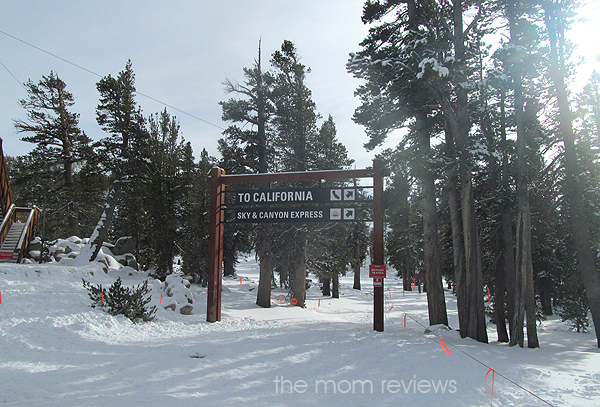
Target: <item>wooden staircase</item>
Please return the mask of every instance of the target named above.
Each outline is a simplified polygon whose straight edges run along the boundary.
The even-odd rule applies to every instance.
[[[31,208],[23,208],[17,207],[12,203],[12,199],[7,169],[2,148],[2,140],[0,137],[0,203],[2,214],[2,222],[0,226],[0,262],[9,262],[16,263],[21,262],[23,256],[27,253],[27,249],[37,229],[39,221],[39,208],[35,207]]]
[[[14,222],[10,228],[0,248],[0,262],[16,262],[19,257],[15,258],[15,249],[17,249],[22,234],[25,228],[25,224],[18,222]],[[17,255],[18,257],[18,250]]]

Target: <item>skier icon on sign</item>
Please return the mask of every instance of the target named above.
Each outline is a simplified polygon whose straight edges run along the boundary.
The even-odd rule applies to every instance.
[[[333,189],[331,190],[330,191],[330,201],[341,201],[342,199],[342,190],[340,189]]]
[[[344,200],[350,201],[354,201],[356,199],[355,190],[356,189],[344,189]]]
[[[354,220],[355,218],[355,208],[344,208],[344,220]]]
[[[342,218],[342,209],[340,208],[331,208],[330,211],[330,220],[334,221],[337,220],[341,220]]]

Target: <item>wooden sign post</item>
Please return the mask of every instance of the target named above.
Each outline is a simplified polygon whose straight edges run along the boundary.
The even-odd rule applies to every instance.
[[[374,240],[372,265],[384,265],[384,249],[383,226],[384,222],[383,191],[383,186],[384,168],[380,160],[374,160],[373,191],[374,198],[373,207],[373,224]],[[381,284],[373,288],[374,306],[374,331],[384,332],[384,287],[383,278],[381,278]]]
[[[210,181],[211,198],[210,203],[209,236],[209,266],[208,279],[207,302],[207,322],[216,322],[221,320],[222,273],[223,257],[224,206],[224,200],[225,196],[224,192],[225,186],[220,180],[225,173],[224,169],[212,168],[211,172]]]

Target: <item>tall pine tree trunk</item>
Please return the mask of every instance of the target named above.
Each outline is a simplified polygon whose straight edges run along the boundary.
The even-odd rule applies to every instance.
[[[523,320],[526,314],[527,322],[528,347],[532,348],[539,347],[536,324],[535,296],[533,284],[533,270],[531,250],[531,224],[526,154],[526,134],[524,124],[524,102],[522,80],[522,70],[520,60],[515,63],[511,68],[513,80],[515,104],[515,117],[517,132],[517,225],[515,259],[516,270],[515,313],[513,317],[509,346],[519,345],[523,348]],[[517,30],[517,16],[516,3],[512,1],[507,1],[507,16],[509,20],[510,36],[510,41],[516,46],[520,45],[519,34]]]
[[[339,275],[337,272],[333,274],[332,281],[332,298],[338,298],[339,300]]]
[[[329,278],[323,278],[322,283],[322,292],[323,296],[330,296],[331,294],[331,279]]]
[[[472,178],[472,171],[473,163],[469,148],[469,134],[470,130],[468,90],[461,86],[455,86],[453,98],[441,91],[434,92],[437,96],[446,120],[447,136],[451,135],[451,142],[448,147],[454,161],[458,162],[458,178],[460,186],[460,211],[462,231],[462,242],[464,253],[464,277],[460,274],[456,282],[460,322],[461,336],[467,336],[481,342],[488,343],[485,316],[482,267],[478,236]],[[463,1],[456,0],[452,2],[453,10],[453,45],[456,61],[466,64],[465,39],[465,34],[463,26]],[[463,77],[462,70],[459,65],[456,70],[458,84],[467,80]],[[453,198],[450,202],[451,206],[458,204]],[[459,229],[454,225],[453,233]]]
[[[471,166],[469,163],[462,163],[460,167],[461,201],[463,234],[465,250],[466,289],[467,293],[468,331],[468,336],[481,342],[488,342],[485,320],[485,315],[483,285],[483,277],[475,210],[475,205],[473,193]]]
[[[464,318],[460,323],[461,334],[482,342],[488,342],[485,320],[485,315],[483,285],[483,276],[478,236],[472,180],[472,159],[468,147],[469,122],[468,109],[468,95],[466,89],[457,89],[456,93],[457,97],[456,106],[451,106],[447,99],[441,101],[453,140],[455,141],[458,155],[458,178],[460,186],[460,209],[462,233],[462,242],[464,253],[464,277],[459,275],[456,281],[459,311],[459,318]],[[454,200],[449,203],[455,205],[458,203]],[[467,321],[465,327],[464,317]]]
[[[299,243],[297,250],[296,263],[294,269],[293,275],[292,290],[293,296],[297,301],[297,306],[304,308],[305,307],[306,293],[306,273],[307,267],[306,263],[307,247],[307,238],[306,233],[302,231],[299,235],[297,242]]]
[[[500,145],[502,152],[501,187],[502,194],[501,215],[501,242],[502,246],[501,250],[503,271],[503,276],[497,276],[498,281],[503,281],[506,289],[506,304],[507,318],[509,322],[509,329],[511,329],[511,322],[514,316],[516,275],[515,266],[514,240],[511,209],[511,205],[509,197],[510,190],[509,159],[510,154],[508,150],[506,130],[505,93],[503,92],[501,96],[501,136]],[[509,335],[506,331],[506,327],[504,313],[496,319],[497,325],[500,317],[502,327],[497,327],[500,342],[509,342]],[[500,287],[496,287],[496,306],[497,308],[500,301],[504,304],[504,290]],[[502,313],[504,308],[502,305]],[[497,282],[497,285],[502,284]]]
[[[420,171],[422,193],[423,239],[425,282],[427,289],[428,312],[430,325],[444,324],[448,326],[448,321],[445,301],[442,281],[441,264],[438,231],[438,218],[436,201],[435,174],[429,167],[430,141],[430,135],[426,112],[418,111],[415,116],[416,122],[416,129],[422,163]]]
[[[272,246],[271,237],[271,230],[270,225],[266,224],[258,229],[258,243],[259,273],[259,284],[256,305],[266,308],[271,307],[271,282],[273,274],[271,246]]]
[[[256,305],[263,307],[271,307],[271,282],[273,277],[271,226],[266,224],[258,230],[258,255],[260,263],[259,280]],[[258,122],[257,131],[258,135],[259,165],[259,173],[268,173],[268,167],[267,139],[266,128],[266,97],[264,90],[263,77],[261,65],[261,42],[259,42],[259,52],[257,64],[258,73],[256,78],[257,82],[257,112]],[[269,184],[263,186],[264,189],[269,189]]]
[[[566,178],[567,185],[565,193],[569,206],[571,230],[577,253],[579,267],[594,324],[598,347],[600,347],[600,278],[595,264],[596,254],[592,248],[588,226],[586,219],[583,198],[583,187],[579,179],[580,170],[578,165],[575,147],[575,136],[572,123],[572,117],[567,90],[564,79],[564,63],[561,57],[565,45],[559,42],[558,37],[564,38],[564,32],[558,27],[560,23],[553,9],[553,2],[549,2],[545,11],[546,26],[549,34],[551,49],[551,75],[555,90],[558,103],[560,128],[564,142]]]
[[[360,266],[361,268],[360,253],[360,243],[357,242],[355,245],[354,259],[353,266],[354,277],[353,284],[353,289],[360,290],[361,290],[361,283],[360,281],[361,277]]]
[[[225,240],[223,251],[223,276],[235,276],[235,265],[237,260],[238,244],[238,240],[236,236],[232,236],[230,241]]]
[[[462,238],[463,232],[462,227],[459,191],[459,179],[457,169],[454,165],[449,174],[447,182],[447,189],[452,235],[454,277],[455,291],[456,291],[460,333],[463,338],[467,337],[468,333],[468,325],[466,277],[464,248]],[[446,152],[448,159],[452,161],[457,162],[454,143],[447,119],[445,129]]]
[[[498,339],[499,342],[509,342],[509,337],[506,326],[504,299],[504,294],[506,289],[505,266],[503,259],[503,232],[501,221],[496,230],[496,250],[498,257],[496,260],[494,278],[495,276],[494,287],[494,318],[496,323]]]

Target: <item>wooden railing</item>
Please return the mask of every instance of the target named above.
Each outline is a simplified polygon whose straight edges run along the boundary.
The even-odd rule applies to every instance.
[[[27,254],[27,250],[31,239],[34,235],[37,230],[39,221],[39,208],[35,207],[33,208],[18,208],[23,210],[24,213],[27,209],[29,212],[27,218],[25,222],[25,227],[18,244],[16,248],[20,250],[19,251],[17,259],[17,263],[20,263],[23,257],[23,256]]]
[[[28,246],[38,227],[40,210],[36,207],[30,208],[21,208],[11,205],[3,219],[0,229],[0,245],[4,242],[13,224],[16,222],[25,224],[23,230],[16,245],[9,256],[7,252],[0,252],[0,258],[5,260],[9,259],[16,260],[17,263],[20,263],[22,259],[27,253]]]
[[[3,218],[12,204],[12,200],[10,187],[8,173],[4,156],[2,146],[2,140],[0,137],[0,204]]]
[[[24,223],[25,226],[13,254],[17,254],[17,262],[20,262],[26,253],[31,239],[37,230],[39,222],[39,215],[40,211],[38,207],[28,208],[18,208],[12,203],[12,199],[7,168],[2,146],[2,140],[0,137],[0,208],[2,212],[2,222],[0,226],[0,245],[4,242],[14,222]]]
[[[4,214],[2,223],[0,227],[0,246],[4,241],[11,227],[14,220],[14,213],[16,208],[13,203],[5,212]]]

